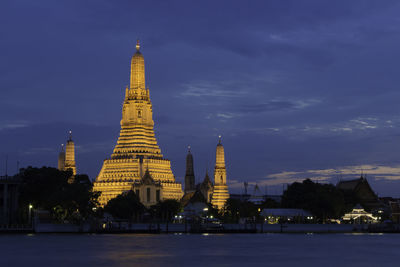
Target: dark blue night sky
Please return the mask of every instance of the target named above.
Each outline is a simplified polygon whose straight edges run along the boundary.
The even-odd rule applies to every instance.
[[[60,144],[66,142],[68,130],[72,130],[75,143],[78,172],[87,174],[93,179],[97,176],[103,160],[110,155],[118,137],[125,86],[129,83],[130,59],[135,50],[136,39],[140,38],[146,65],[146,77],[153,104],[156,135],[164,156],[170,159],[177,181],[183,181],[187,145],[192,147],[197,181],[204,179],[205,169],[212,170],[215,159],[215,149],[220,133],[223,137],[231,192],[242,192],[242,181],[257,183],[270,194],[280,193],[284,184],[308,177],[323,182],[356,177],[363,171],[379,196],[400,196],[400,71],[400,3],[396,1],[203,1],[54,1],[5,1],[0,5],[0,175],[5,174],[5,159],[8,154],[8,173],[15,174],[18,160],[21,166],[56,166]]]

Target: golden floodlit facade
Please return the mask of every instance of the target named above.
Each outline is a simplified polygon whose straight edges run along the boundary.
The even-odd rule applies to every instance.
[[[219,138],[219,142],[216,149],[216,161],[214,171],[214,181],[213,192],[211,200],[211,204],[218,209],[223,209],[226,204],[226,202],[229,197],[228,187],[226,181],[227,177],[226,173],[224,148],[221,142],[221,135]]]
[[[144,58],[140,51],[139,40],[136,46],[136,51],[131,60],[130,88],[126,88],[125,98],[122,109],[122,117],[120,134],[116,145],[110,158],[105,160],[99,174],[94,183],[94,191],[98,191],[102,193],[99,199],[100,204],[104,206],[108,201],[125,191],[131,190],[134,183],[140,181],[148,169],[152,178],[162,186],[162,195],[160,200],[167,199],[175,199],[179,200],[183,194],[181,184],[176,182],[171,169],[170,161],[164,158],[158,145],[154,132],[154,124],[152,110],[152,104],[150,100],[149,89],[145,87],[145,77]]]
[[[77,169],[76,170],[75,153],[75,147],[74,143],[72,139],[72,133],[70,130],[69,134],[69,138],[67,142],[65,152],[64,151],[64,147],[62,144],[62,149],[60,153],[59,152],[58,163],[58,169],[63,171],[70,170],[72,171],[73,175],[76,175]]]

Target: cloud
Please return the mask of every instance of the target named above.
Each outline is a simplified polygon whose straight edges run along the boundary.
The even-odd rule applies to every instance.
[[[24,128],[30,126],[30,124],[24,121],[19,122],[17,121],[18,122],[9,123],[5,123],[0,125],[0,131],[5,130],[10,130],[20,128]]]
[[[108,141],[93,143],[83,144],[79,145],[75,145],[75,150],[77,154],[81,154],[99,152],[109,151],[111,153],[115,145],[114,141],[112,140],[106,140]]]
[[[216,113],[215,115],[209,113],[206,117],[208,120],[214,116],[220,118],[224,120],[233,119],[250,115],[256,114],[260,115],[260,114],[268,112],[281,111],[293,111],[298,110],[305,109],[312,105],[314,105],[322,101],[317,99],[301,100],[277,100],[271,100],[267,102],[262,103],[242,104],[237,105],[231,104],[222,109],[227,110],[225,111]],[[278,128],[268,128],[268,130],[272,129],[276,130]]]
[[[250,113],[256,113],[273,111],[288,110],[297,110],[304,109],[322,102],[322,100],[313,98],[311,99],[299,99],[295,100],[287,99],[286,100],[280,99],[273,99],[269,101],[262,103],[256,103],[248,104],[237,107],[241,112]]]
[[[306,138],[319,136],[319,137],[352,135],[356,136],[362,134],[380,133],[385,130],[400,128],[400,119],[392,116],[379,118],[380,117],[357,117],[353,119],[349,119],[344,121],[340,121],[325,123],[327,122],[303,124],[300,120],[296,126],[296,122],[289,125],[281,125],[274,127],[253,127],[246,128],[246,130],[258,134],[270,134],[273,129],[280,132],[280,134],[290,138],[302,139]]]
[[[371,181],[400,181],[400,165],[387,166],[385,165],[378,165],[366,164],[364,165],[352,165],[335,168],[319,169],[313,169],[301,171],[284,171],[267,175],[262,179],[256,179],[247,183],[254,188],[256,184],[261,188],[275,188],[275,190],[283,186],[297,182],[301,182],[306,179],[310,179],[315,182],[322,183],[329,183],[336,184],[341,179],[346,180],[359,178],[362,173]],[[242,191],[244,187],[243,182],[236,179],[228,180],[229,189],[237,192]],[[250,186],[248,193],[252,193]]]
[[[181,86],[185,89],[177,96],[186,97],[236,97],[243,96],[249,93],[245,91],[235,90],[228,90],[224,89],[230,84],[227,82],[215,83],[211,83],[203,81],[202,82],[188,83]]]
[[[239,114],[231,113],[218,113],[216,116],[220,118],[227,119],[231,119],[239,116],[237,115]]]
[[[33,148],[29,148],[22,152],[22,154],[27,155],[40,155],[44,154],[55,153],[56,151],[57,150],[53,147],[31,147]]]
[[[275,185],[280,184],[291,183],[297,181],[301,181],[308,178],[315,181],[329,181],[333,179],[345,179],[356,178],[363,174],[374,177],[375,179],[384,180],[400,180],[400,165],[389,166],[381,165],[353,165],[349,166],[345,166],[332,169],[322,169],[299,171],[285,171],[277,173],[267,175],[265,180],[261,180],[258,182],[268,185]]]

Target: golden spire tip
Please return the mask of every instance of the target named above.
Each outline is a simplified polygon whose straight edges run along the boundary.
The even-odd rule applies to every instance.
[[[136,48],[137,52],[138,51],[140,50],[140,46],[139,39],[137,39]]]

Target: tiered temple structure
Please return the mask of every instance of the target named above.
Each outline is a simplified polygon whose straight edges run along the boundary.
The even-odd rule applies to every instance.
[[[62,144],[62,149],[58,157],[58,169],[63,171],[66,170],[71,170],[74,176],[75,174],[76,176],[77,168],[76,170],[75,153],[75,148],[74,143],[72,139],[72,131],[70,131],[69,134],[69,138],[67,142],[65,152],[64,151],[63,146]]]
[[[224,150],[223,146],[221,142],[221,135],[219,138],[219,142],[216,149],[216,162],[214,170],[214,184],[212,197],[211,202],[212,205],[219,209],[224,208],[227,199],[229,198],[228,187],[226,183],[226,172],[225,161]]]
[[[179,200],[183,194],[181,184],[176,182],[171,169],[170,161],[164,158],[158,145],[154,132],[154,122],[152,116],[152,104],[150,100],[149,89],[145,87],[145,73],[144,58],[140,51],[139,40],[136,46],[136,53],[132,56],[131,65],[130,86],[126,88],[125,97],[123,104],[120,136],[110,158],[105,160],[98,176],[94,184],[94,191],[100,191],[101,195],[99,199],[100,204],[104,205],[110,200],[123,192],[131,189],[135,181],[140,181],[145,174],[145,170],[148,170],[149,174],[155,182],[160,182],[162,189],[162,193],[161,200],[166,199],[175,199]]]
[[[188,149],[188,153],[186,159],[186,165],[185,184],[185,190],[184,188],[185,194],[192,192],[193,192],[196,190],[195,181],[194,171],[193,160],[193,155],[191,154],[191,150],[189,145]]]
[[[61,144],[61,150],[58,156],[58,169],[60,170],[64,170],[65,168],[65,159],[64,144]]]

